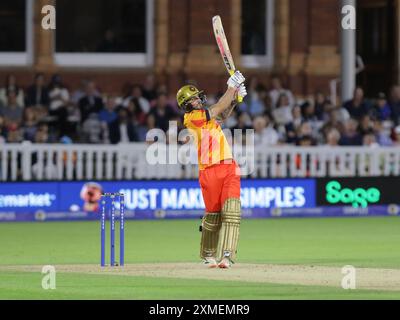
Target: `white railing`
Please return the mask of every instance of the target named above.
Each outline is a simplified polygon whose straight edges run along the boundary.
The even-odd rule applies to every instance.
[[[192,164],[181,164],[188,160],[188,151],[181,147],[176,157],[181,162],[176,164],[167,164],[168,161],[156,164],[149,163],[146,157],[149,145],[140,143],[113,145],[81,145],[39,144],[24,143],[20,144],[0,144],[0,181],[37,180],[121,180],[144,179],[189,179],[198,177],[197,165],[191,161]],[[349,177],[354,176],[393,176],[400,175],[400,148],[392,147],[379,147],[375,148],[357,147],[305,147],[278,146],[272,147],[255,148],[254,153],[245,154],[241,148],[234,148],[235,157],[242,168],[242,172],[247,172],[249,177],[256,178],[314,177],[337,176]],[[158,148],[158,157],[169,159],[169,148],[163,144],[163,148]]]

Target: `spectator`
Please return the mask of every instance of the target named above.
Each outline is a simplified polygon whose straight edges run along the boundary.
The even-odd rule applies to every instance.
[[[87,119],[83,122],[82,127],[83,142],[86,143],[100,143],[104,142],[102,133],[104,132],[101,123],[99,119],[99,115],[95,113],[90,113]]]
[[[43,123],[39,123],[37,130],[35,134],[34,142],[37,143],[47,143],[54,142],[54,140],[50,137],[48,125],[46,123],[42,122]]]
[[[172,92],[168,94],[168,104],[172,107],[173,111],[177,114],[182,114],[185,112],[180,108],[179,107],[176,98],[176,94],[173,92]],[[211,98],[212,100],[213,96],[214,95],[210,95],[206,97],[208,98],[207,99]],[[209,103],[208,101],[208,105],[213,105]]]
[[[327,132],[326,139],[326,145],[330,147],[335,146],[339,146],[339,142],[341,137],[340,133],[337,129],[333,128],[332,128]]]
[[[293,121],[285,125],[286,142],[290,144],[296,144],[297,140],[297,132],[304,120],[302,116],[301,107],[297,105],[292,109],[292,113]]]
[[[349,113],[351,117],[357,120],[359,120],[361,117],[369,112],[369,106],[367,102],[365,101],[364,96],[364,92],[362,88],[358,87],[354,90],[354,94],[352,100],[346,101],[343,106]]]
[[[296,105],[292,110],[292,120],[291,124],[293,124],[295,130],[297,130],[304,121],[304,119],[302,115],[301,108],[300,106]]]
[[[342,122],[340,123],[345,123],[351,118],[349,112],[344,107],[338,106],[340,107],[334,108],[336,110],[337,114],[338,121]]]
[[[150,144],[157,143],[166,143],[166,134],[160,128],[156,128],[155,125],[155,118],[152,114],[148,114],[147,119],[147,124],[148,130],[144,136],[140,137],[140,141],[145,141]],[[191,139],[187,139],[187,143]]]
[[[102,99],[98,97],[95,83],[93,81],[89,81],[87,84],[85,92],[85,96],[82,97],[79,101],[79,106],[81,117],[81,123],[82,123],[88,118],[91,113],[99,113],[103,108],[104,107]]]
[[[162,94],[167,95],[168,95],[168,91],[167,87],[165,83],[161,83],[157,85],[156,90],[157,97]]]
[[[331,112],[337,108],[329,101],[325,101],[323,105],[323,110],[322,121],[326,122],[330,120],[331,118]],[[345,110],[344,108],[340,108],[344,110]],[[347,110],[346,109],[347,114],[348,114]]]
[[[367,114],[361,117],[358,128],[358,131],[362,137],[363,136],[371,132],[373,128],[373,123],[370,116]]]
[[[264,113],[272,114],[273,108],[272,101],[270,96],[265,90],[263,96],[263,102],[262,100],[264,107]]]
[[[246,135],[246,130],[251,129],[252,129],[252,121],[250,116],[245,112],[241,112],[239,111],[236,117],[237,119],[236,124],[232,127],[231,128],[231,135],[236,139],[240,137],[238,133],[241,133],[241,141],[237,140],[235,140],[235,144],[236,143],[242,144],[245,143]]]
[[[223,129],[228,128],[228,129],[231,128],[235,127],[237,124],[237,112],[240,112],[240,110],[238,110],[234,109],[226,120],[222,122],[220,122],[220,124]]]
[[[298,129],[297,132],[298,139],[296,140],[300,140],[302,137],[306,137],[308,136],[312,137],[313,133],[313,129],[311,123],[309,122],[303,122]]]
[[[258,116],[253,120],[254,134],[254,142],[255,146],[270,145],[276,145],[279,140],[279,136],[278,132],[274,129],[273,124],[269,116],[265,115],[266,116]]]
[[[109,136],[109,125],[117,119],[117,111],[116,113],[117,105],[117,98],[112,96],[108,96],[106,99],[104,108],[101,110],[98,116],[99,117],[100,125],[103,136],[102,136],[104,143],[110,143]],[[91,117],[90,115],[89,118]]]
[[[89,81],[85,79],[84,79],[80,81],[79,88],[73,92],[71,99],[72,102],[77,105],[79,104],[79,100],[85,96],[86,94],[86,88],[88,84]],[[99,97],[100,97],[100,93],[95,89],[95,95]]]
[[[5,124],[5,120],[3,116],[0,115],[0,143],[4,143],[6,141],[7,137],[7,129]]]
[[[380,145],[378,144],[375,136],[373,132],[372,131],[363,136],[362,142],[363,140],[363,146],[374,147],[376,147]]]
[[[314,104],[315,116],[316,116],[318,120],[322,121],[323,120],[324,112],[324,105],[327,101],[326,97],[325,96],[322,92],[316,92],[314,96]]]
[[[393,134],[394,145],[396,146],[400,146],[400,125],[396,127],[395,127],[393,131],[394,131]]]
[[[135,122],[136,121],[138,125],[144,125],[146,120],[146,113],[144,112],[143,111],[140,105],[138,100],[136,98],[132,98],[129,102],[126,108],[135,118]]]
[[[252,123],[251,118],[248,113],[244,112],[238,112],[237,117],[237,122],[235,126],[231,128],[233,129],[231,130],[242,130],[242,131],[244,134],[247,129],[251,129],[252,127]]]
[[[117,118],[116,108],[117,106],[116,98],[112,96],[108,96],[110,97],[107,97],[106,102],[104,108],[100,111],[99,115],[99,119],[100,121],[108,126],[110,123],[114,122]]]
[[[59,135],[62,136],[67,133],[67,128],[68,112],[67,108],[69,101],[70,97],[69,92],[63,84],[60,76],[56,74],[52,76],[51,82],[49,86],[49,115],[54,117],[54,123],[59,131]]]
[[[5,92],[11,92],[10,102],[15,101],[15,92],[23,92],[18,86],[13,75],[8,76],[4,88],[0,88],[0,115],[0,139],[7,140],[8,132],[12,132],[9,141],[19,141],[23,138],[32,141],[60,141],[61,136],[68,140],[97,143],[112,142],[107,133],[112,132],[112,141],[143,141],[148,130],[152,128],[159,128],[166,132],[169,126],[169,121],[178,119],[182,112],[174,108],[176,102],[173,93],[167,91],[167,87],[163,84],[157,86],[153,75],[146,77],[144,90],[138,85],[128,86],[122,98],[111,96],[103,101],[93,82],[86,82],[84,90],[75,91],[72,100],[58,75],[53,76],[48,89],[44,86],[43,74],[36,74],[34,83],[26,93],[26,101],[33,101],[33,105],[28,105],[23,109],[18,96],[15,104],[8,105],[9,98],[4,99]],[[371,146],[372,134],[376,143],[383,146],[392,145],[397,139],[392,121],[398,122],[400,118],[400,86],[396,86],[391,89],[391,95],[389,101],[381,92],[371,108],[368,103],[361,88],[357,88],[352,99],[339,108],[332,105],[322,92],[316,92],[312,102],[291,105],[290,96],[291,92],[283,88],[278,78],[274,77],[272,92],[267,92],[257,78],[250,78],[248,94],[244,102],[233,111],[230,118],[222,124],[225,128],[245,130],[252,128],[253,121],[259,128],[256,136],[266,140],[266,144],[276,144],[280,141],[290,144],[307,145],[318,143],[333,145],[360,145],[364,143]],[[127,119],[123,121],[123,127],[116,126],[120,107],[125,110]],[[38,132],[38,122],[48,124]],[[47,104],[43,107],[33,107],[43,105],[47,92]],[[355,134],[353,128],[355,119],[357,129]],[[144,96],[152,97],[151,103]],[[272,101],[278,92],[278,99]],[[349,122],[351,112],[354,118]],[[264,120],[265,128],[260,129]],[[213,95],[208,101],[213,101]]]
[[[23,139],[29,141],[34,142],[37,129],[38,122],[36,116],[36,114],[34,108],[26,108],[24,111],[24,116],[22,129],[23,133]]]
[[[81,116],[79,108],[76,104],[71,101],[67,104],[66,108],[67,112],[67,129],[65,135],[71,138],[72,140],[77,141],[79,140],[79,128],[81,121]]]
[[[143,97],[147,99],[150,102],[157,99],[157,93],[155,80],[154,75],[148,75],[145,80],[144,84],[143,85]]]
[[[381,92],[378,95],[376,103],[373,108],[371,112],[375,119],[382,121],[391,120],[392,116],[391,108],[387,101],[385,93]]]
[[[149,113],[146,118],[146,125],[149,130],[156,129],[156,125],[155,116],[153,114]]]
[[[17,104],[17,99],[16,92],[14,91],[9,91],[8,94],[7,101],[7,105],[0,108],[0,115],[2,115],[3,116],[5,120],[6,126],[10,126],[14,125],[18,127],[20,126],[22,121],[23,111],[22,107]]]
[[[391,112],[392,116],[392,119],[396,125],[400,124],[400,86],[393,86],[391,90],[390,103]]]
[[[376,120],[373,125],[373,131],[375,135],[376,141],[380,146],[392,146],[393,144],[393,142],[390,136],[390,131],[388,132],[384,129],[383,122]]]
[[[302,116],[305,121],[310,121],[314,122],[318,120],[316,115],[315,114],[315,106],[309,102],[307,101],[301,105],[301,110]]]
[[[182,141],[178,141],[179,135],[180,132],[185,129],[180,116],[176,114],[172,120],[173,121],[176,123],[176,131],[174,127],[169,128],[169,129],[166,133],[166,137],[165,142],[168,144],[177,145],[181,145],[182,143]]]
[[[168,130],[169,126],[169,122],[175,115],[175,113],[170,105],[167,104],[167,97],[165,94],[161,94],[157,99],[156,107],[155,105],[150,112],[154,117],[155,119],[155,123],[156,127],[161,129],[165,132]]]
[[[303,147],[307,147],[314,146],[316,144],[315,141],[312,136],[306,135],[308,136],[304,136],[300,137],[297,143],[297,146]]]
[[[34,82],[27,90],[26,100],[26,104],[28,107],[33,106],[40,106],[47,107],[49,103],[49,99],[48,90],[45,85],[44,73],[37,73],[34,78]]]
[[[362,145],[362,137],[359,133],[357,129],[357,125],[358,125],[357,121],[354,119],[350,119],[346,122],[345,126],[345,130],[340,140],[340,145],[347,146],[358,146]]]
[[[272,113],[274,119],[278,125],[286,125],[292,121],[293,121],[292,110],[289,99],[286,93],[282,93],[279,97],[279,98],[276,105],[276,109],[274,110],[273,111],[273,115]]]
[[[289,107],[293,107],[295,103],[295,100],[291,91],[283,88],[280,78],[276,76],[275,76],[271,78],[272,88],[269,93],[269,94],[271,98],[273,108],[277,108],[278,101],[283,94],[287,96],[288,102]]]
[[[260,115],[265,111],[265,107],[263,102],[262,99],[263,93],[262,95],[263,88],[259,85],[258,80],[256,77],[252,77],[249,82],[248,95],[244,98],[244,102],[239,106],[240,111],[245,112],[252,116],[253,117]]]
[[[11,74],[7,75],[4,87],[0,89],[0,105],[4,105],[7,104],[7,100],[8,94],[11,90],[12,91],[16,92],[17,98],[17,103],[22,107],[26,106],[25,105],[24,96],[24,91],[17,84],[16,78],[14,74]]]
[[[126,96],[122,104],[124,107],[128,107],[128,105],[133,98],[134,102],[140,109],[144,114],[147,114],[150,110],[150,105],[149,101],[145,98],[144,99],[142,89],[139,85],[135,84],[130,91],[129,95]]]
[[[139,138],[137,139],[141,140],[141,137],[145,137],[148,129],[146,126],[147,116],[142,110],[138,104],[138,100],[134,98],[129,102],[127,109],[128,113],[132,114],[131,121],[132,119],[132,124],[135,126],[137,134]],[[179,118],[178,114],[175,116]]]
[[[138,134],[132,120],[132,115],[130,115],[126,109],[120,108],[118,112],[118,116],[116,120],[109,125],[109,139],[112,144],[134,142],[139,140]]]
[[[313,137],[316,137],[318,134],[318,132],[322,125],[315,114],[315,105],[307,101],[301,105],[303,119],[311,125],[313,133]]]
[[[7,137],[7,142],[10,143],[21,143],[23,139],[22,136],[21,129],[14,124],[10,126],[9,127]]]
[[[329,134],[327,133],[333,129],[336,129],[341,135],[344,134],[345,130],[343,123],[340,118],[340,113],[339,109],[332,109],[331,111],[330,109],[328,116],[328,121],[321,127],[322,135],[325,137]],[[345,123],[348,121],[344,122]]]

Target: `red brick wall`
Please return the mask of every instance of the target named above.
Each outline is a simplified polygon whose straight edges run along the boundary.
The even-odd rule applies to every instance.
[[[184,52],[188,50],[189,34],[189,27],[188,29],[189,21],[189,16],[188,14],[190,6],[188,1],[176,0],[170,0],[169,3],[169,49],[171,53]]]
[[[308,5],[310,0],[298,0],[296,1],[290,1],[290,16],[291,14],[290,23],[290,32],[289,36],[290,42],[290,52],[299,52],[306,53],[309,45],[309,9]]]
[[[338,43],[339,39],[339,30],[340,26],[339,21],[339,15],[334,12],[339,13],[340,1],[336,0],[309,0],[310,22],[309,28],[310,32],[311,44],[316,45],[333,45]]]
[[[218,14],[222,16],[226,33],[231,37],[231,26],[232,0],[169,0],[168,7],[168,52],[169,56],[180,54],[184,63],[191,48],[201,45],[214,46],[217,52],[211,26],[211,19],[213,15]],[[339,38],[339,17],[333,13],[338,12],[339,0],[290,0],[289,40],[289,52],[308,54],[310,46],[338,46]],[[79,86],[79,80],[83,78],[90,78],[96,81],[101,89],[115,93],[120,93],[122,87],[126,82],[141,83],[147,74],[154,70],[123,70],[95,70],[75,69],[73,70],[59,70],[68,86],[73,89]],[[183,67],[172,71],[172,73],[166,68],[160,71],[159,80],[166,83],[173,93],[188,80],[195,80],[199,86],[212,93],[225,89],[227,74],[223,72],[222,62],[219,70],[212,72],[206,71],[202,72],[196,71],[186,75]],[[337,76],[315,76],[311,73],[306,74],[303,70],[291,75],[290,70],[286,70],[287,74],[282,75],[296,94],[303,95],[311,93],[317,88],[323,88],[328,89],[328,81]],[[10,69],[16,74],[21,85],[26,86],[31,83],[34,71],[27,69]],[[256,75],[265,86],[269,86],[270,75],[269,71],[248,70],[246,76]],[[9,69],[0,69],[0,85],[3,80]]]

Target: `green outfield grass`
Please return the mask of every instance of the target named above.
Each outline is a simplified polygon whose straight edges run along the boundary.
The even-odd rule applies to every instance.
[[[271,219],[267,220],[243,220],[238,262],[247,263],[286,264],[334,266],[353,265],[357,267],[384,268],[400,269],[400,256],[397,251],[400,241],[400,219],[396,217],[372,218],[360,218]],[[346,291],[341,289],[328,287],[253,283],[189,279],[175,279],[109,275],[96,275],[57,273],[57,290],[47,292],[40,287],[42,274],[33,272],[0,272],[0,299],[39,299],[102,299],[106,298],[129,299],[192,299],[215,298],[238,299],[346,299],[392,298],[400,299],[400,292],[365,290]],[[69,264],[99,264],[99,222],[48,222],[46,223],[0,223],[0,265],[46,265]],[[199,261],[198,256],[200,234],[198,230],[199,220],[169,220],[165,221],[126,221],[126,263],[190,262]]]
[[[174,279],[162,278],[107,276],[70,274],[57,273],[57,290],[43,290],[40,285],[42,275],[37,273],[6,272],[0,275],[0,299],[126,299],[196,299],[249,299],[253,300],[268,299],[312,299],[316,300],[327,299],[400,299],[400,293],[370,290],[346,291],[342,289],[317,286],[300,286],[276,284],[265,284],[221,281]]]

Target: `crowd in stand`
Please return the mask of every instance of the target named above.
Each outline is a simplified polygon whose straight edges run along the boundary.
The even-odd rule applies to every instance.
[[[14,74],[8,75],[0,89],[0,143],[16,143],[29,140],[34,143],[105,143],[136,142],[145,141],[149,129],[157,128],[167,131],[169,127],[169,121],[177,121],[178,129],[182,129],[182,112],[177,106],[174,93],[168,93],[165,85],[157,85],[153,76],[146,77],[142,84],[126,84],[120,96],[111,95],[100,91],[95,82],[88,80],[82,81],[80,89],[72,92],[64,85],[60,75],[55,75],[47,82],[44,75],[39,73],[35,75],[32,85],[27,88],[20,87]],[[366,98],[361,87],[356,88],[353,98],[338,106],[333,105],[323,93],[317,92],[311,99],[297,100],[289,89],[283,87],[279,77],[273,77],[270,89],[261,85],[257,78],[253,77],[247,83],[248,96],[244,100],[234,111],[229,119],[223,124],[224,128],[245,130],[254,129],[256,145],[288,145],[309,146],[313,145],[344,146],[387,146],[400,145],[400,86],[394,86],[389,89],[388,95],[382,92],[375,97]],[[219,98],[208,96],[209,103],[213,103]]]

